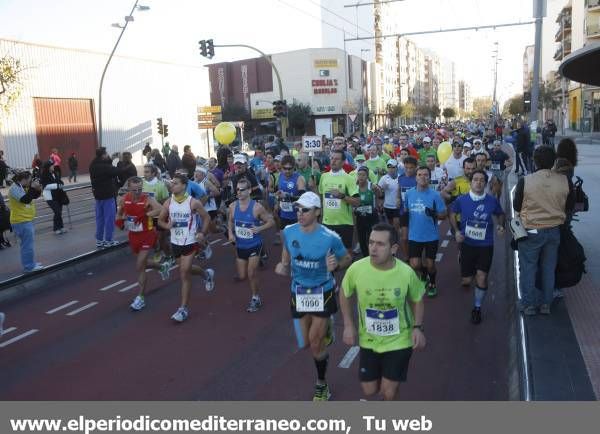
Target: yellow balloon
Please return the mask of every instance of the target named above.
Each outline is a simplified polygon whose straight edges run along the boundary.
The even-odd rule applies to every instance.
[[[438,160],[440,164],[444,164],[448,159],[452,153],[452,147],[449,142],[446,141],[439,144],[437,151]]]
[[[236,136],[236,129],[234,125],[229,122],[220,122],[216,127],[214,131],[214,136],[219,143],[226,146],[230,144],[235,140]]]

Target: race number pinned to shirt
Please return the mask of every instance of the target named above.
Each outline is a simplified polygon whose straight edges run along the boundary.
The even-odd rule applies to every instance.
[[[378,336],[391,336],[399,334],[400,330],[398,313],[397,309],[383,310],[371,309],[367,308],[366,310],[365,317],[366,331],[370,334]]]
[[[497,171],[501,170],[501,166],[500,163],[492,163],[490,167],[491,170]]]
[[[338,198],[336,198],[332,195],[329,193],[325,193],[324,196],[325,208],[330,209],[337,210],[341,209],[341,204],[342,200]]]
[[[299,285],[296,288],[296,312],[324,312],[324,292],[323,287],[311,288],[306,288]]]
[[[250,227],[249,226],[239,222],[235,222],[235,234],[237,238],[244,239],[252,239],[254,235]]]
[[[131,232],[139,232],[143,231],[143,224],[140,222],[136,222],[137,218],[132,216],[127,216],[125,221],[124,224],[125,229]]]
[[[322,151],[322,142],[321,137],[317,136],[302,136],[302,148],[303,152],[317,152]]]
[[[286,212],[292,212],[294,211],[293,207],[293,203],[289,201],[283,201],[283,200],[279,202],[279,204],[281,211]]]
[[[475,220],[467,220],[465,228],[465,237],[469,238],[474,240],[481,241],[485,240],[487,228],[488,223]]]

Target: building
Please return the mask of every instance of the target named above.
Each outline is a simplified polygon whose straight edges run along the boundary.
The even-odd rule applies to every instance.
[[[523,58],[523,92],[527,92],[531,90],[532,86],[533,79],[534,59],[534,53],[535,49],[534,45],[530,45],[525,47]]]
[[[473,101],[471,95],[470,87],[469,83],[463,80],[459,80],[459,111],[464,114],[469,115],[473,110]]]
[[[35,153],[43,159],[48,158],[51,149],[56,147],[61,155],[67,156],[75,152],[79,160],[80,172],[85,173],[98,145],[98,99],[100,78],[109,54],[0,39],[0,54],[19,60],[25,68],[21,77],[22,88],[19,96],[8,113],[0,113],[0,146],[10,167],[30,167]],[[156,118],[162,117],[164,124],[168,124],[168,141],[172,144],[191,145],[195,154],[208,156],[208,136],[197,129],[197,106],[208,103],[208,92],[204,85],[207,81],[206,71],[199,67],[115,55],[107,72],[103,88],[103,142],[110,153],[126,151],[132,152],[135,165],[146,163],[141,152],[147,142],[154,148],[160,148],[162,137],[157,134]],[[68,158],[63,158],[63,173],[67,173],[66,162]]]
[[[368,101],[366,67],[366,62],[353,55],[347,55],[343,50],[335,48],[314,48],[274,54],[270,55],[270,59],[279,72],[281,78],[283,97],[288,103],[297,102],[310,105],[313,115],[305,133],[330,136],[340,132],[349,132],[355,129],[351,118],[358,124],[362,105]],[[219,105],[224,109],[231,104],[244,107],[249,113],[256,133],[260,133],[260,127],[274,126],[277,122],[273,116],[273,102],[280,99],[278,78],[264,58],[254,58],[238,61],[208,65],[210,84],[210,97],[211,105]],[[290,127],[288,135],[298,135]]]

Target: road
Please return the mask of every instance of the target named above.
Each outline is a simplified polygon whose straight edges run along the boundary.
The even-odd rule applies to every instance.
[[[42,292],[1,306],[7,315],[8,332],[0,341],[0,400],[306,400],[312,397],[315,373],[309,353],[296,349],[289,309],[289,280],[272,273],[280,249],[273,247],[268,265],[260,272],[264,307],[255,315],[245,312],[250,293],[246,283],[233,283],[233,247],[219,237],[212,240],[215,253],[209,262],[217,274],[215,291],[207,294],[200,279],[195,280],[189,320],[179,326],[169,320],[179,302],[179,283],[176,269],[168,281],[162,282],[155,271],[149,272],[149,293],[146,310],[136,313],[129,312],[128,305],[136,290],[133,258],[119,259],[71,280],[63,281]],[[513,287],[505,283],[503,246],[497,245],[489,296],[482,325],[474,326],[469,323],[472,294],[460,287],[455,243],[443,241],[439,256],[439,297],[426,300],[426,321],[427,349],[413,356],[408,382],[401,387],[400,400],[507,400],[508,321],[506,291]],[[357,359],[347,358],[348,368],[338,366],[349,350],[341,341],[341,318],[336,316],[337,342],[332,346],[328,378],[335,400],[358,400],[361,396],[357,375]],[[439,227],[444,240],[448,240],[446,223]]]

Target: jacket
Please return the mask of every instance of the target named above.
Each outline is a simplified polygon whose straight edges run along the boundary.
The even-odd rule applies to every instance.
[[[116,167],[121,171],[118,177],[117,183],[119,188],[123,187],[127,179],[131,177],[137,176],[137,170],[136,166],[132,163],[119,162]]]
[[[182,167],[187,171],[189,179],[190,178],[194,175],[194,173],[196,165],[196,160],[193,154],[185,154],[184,152],[184,154],[181,161],[182,163]]]
[[[169,174],[172,179],[175,174],[176,170],[180,169],[182,166],[182,162],[178,152],[174,151],[171,150],[167,157],[167,167]]]
[[[569,199],[569,193],[570,191],[569,182],[565,176],[550,170],[544,169],[527,176],[517,184],[515,191],[514,204],[514,209],[519,212],[523,225],[527,229],[545,229],[557,227],[564,223],[567,209],[571,206]]]
[[[100,158],[95,158],[91,163],[89,169],[91,183],[93,195],[96,200],[104,200],[114,198],[116,197],[117,186],[116,182],[121,170],[113,167],[111,161]]]

